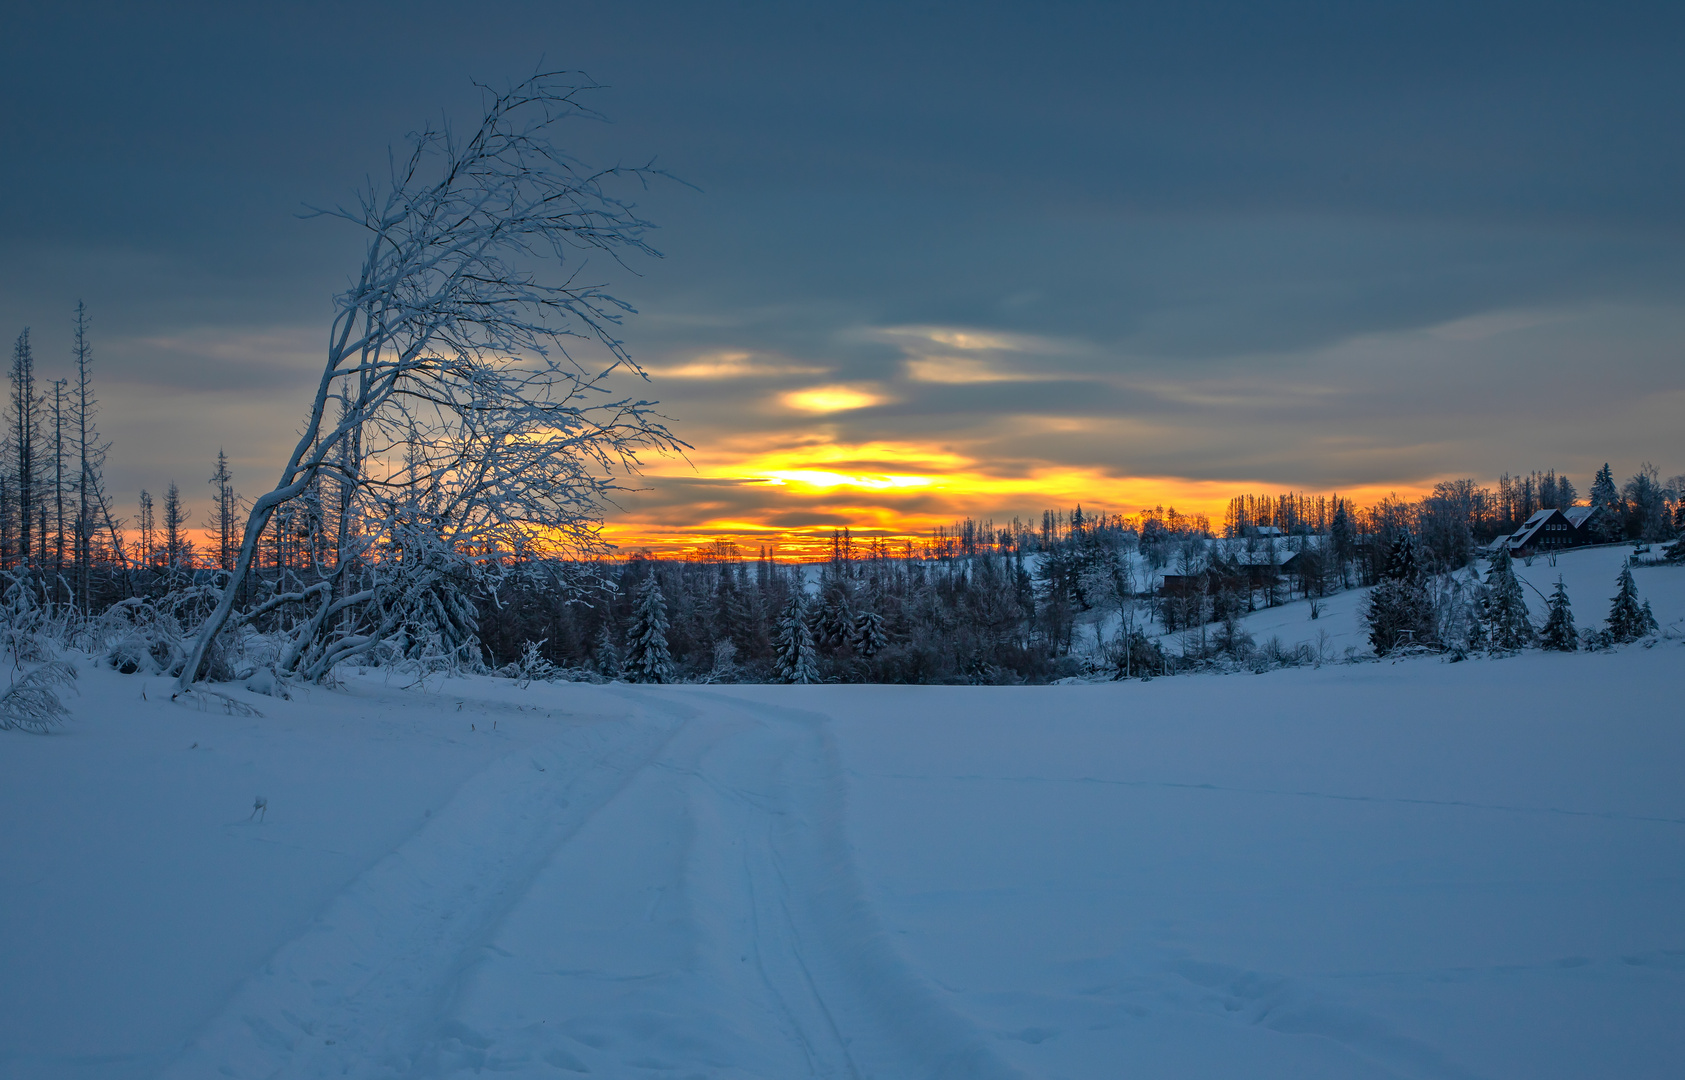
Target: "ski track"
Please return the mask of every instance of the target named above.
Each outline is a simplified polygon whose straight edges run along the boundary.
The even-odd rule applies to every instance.
[[[425,1077],[476,1074],[724,1077],[961,1078],[992,1080],[1021,1076],[899,956],[863,893],[843,829],[845,780],[825,716],[743,701],[724,694],[624,690],[607,691],[640,707],[638,719],[573,728],[536,749],[509,754],[469,781],[441,813],[337,897],[309,930],[277,952],[163,1076],[170,1077]]]
[[[403,1067],[418,1022],[424,1022],[456,970],[515,901],[555,847],[578,829],[659,752],[673,730],[659,726],[608,722],[568,729],[544,744],[509,754],[469,780],[429,822],[342,892],[301,936],[285,945],[237,991],[222,1012],[161,1075],[167,1078],[365,1076]]]

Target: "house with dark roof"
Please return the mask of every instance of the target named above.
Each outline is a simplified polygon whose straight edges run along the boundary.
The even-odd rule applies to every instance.
[[[1602,542],[1611,523],[1607,511],[1599,506],[1576,506],[1563,509],[1546,509],[1535,512],[1517,531],[1502,541],[1515,556],[1575,547]]]

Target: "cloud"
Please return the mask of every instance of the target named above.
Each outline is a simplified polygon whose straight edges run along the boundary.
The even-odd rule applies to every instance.
[[[917,382],[944,384],[958,384],[998,382],[1030,381],[1038,377],[1026,373],[1004,370],[986,360],[957,356],[928,356],[908,359],[904,364],[908,378]]]
[[[1050,353],[1062,351],[1068,347],[1051,339],[1026,334],[958,327],[934,326],[891,326],[874,328],[867,333],[868,337],[899,345],[913,355],[924,354],[934,347],[945,350]]]
[[[289,388],[307,391],[312,377],[320,371],[324,355],[321,332],[313,328],[285,327],[194,327],[167,334],[120,337],[104,342],[95,339],[96,349],[112,380],[154,387],[173,387],[186,394]]]
[[[689,360],[671,364],[647,364],[643,366],[651,376],[689,380],[721,380],[827,374],[830,367],[787,361],[768,359],[747,351],[703,353]]]
[[[923,383],[953,385],[1000,382],[1024,382],[1063,377],[1064,372],[1046,366],[1048,358],[1092,351],[1072,342],[1028,334],[953,326],[892,326],[872,328],[864,333],[865,338],[895,345],[904,354],[903,369],[908,380]],[[1024,370],[1024,361],[1037,362],[1038,371]]]

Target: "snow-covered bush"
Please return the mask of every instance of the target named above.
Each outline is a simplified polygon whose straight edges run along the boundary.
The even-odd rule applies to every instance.
[[[0,572],[0,582],[5,583],[0,593],[0,654],[8,654],[17,662],[28,662],[51,658],[54,642],[63,638],[65,626],[63,616],[57,616],[47,607],[38,602],[34,585],[28,578],[8,572]]]
[[[533,681],[548,682],[557,678],[558,671],[555,665],[542,655],[541,649],[545,640],[533,641],[529,639],[524,643],[521,658],[496,670],[493,674],[501,677],[515,680],[523,689]]]
[[[43,733],[60,724],[69,713],[54,688],[71,685],[77,677],[76,669],[66,661],[48,660],[16,677],[0,696],[0,730],[15,729]]]

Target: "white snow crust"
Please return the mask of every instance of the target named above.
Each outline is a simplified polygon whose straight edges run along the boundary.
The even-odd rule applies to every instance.
[[[1042,688],[530,685],[474,677],[408,688],[373,671],[286,701],[235,691],[265,715],[239,718],[170,703],[164,683],[90,668],[60,734],[0,738],[0,1076],[21,1078],[236,1077],[1504,1077],[1677,1077],[1685,1048],[1685,732],[1679,640],[1606,652],[1445,662],[1434,658]],[[1542,589],[1564,574],[1582,626],[1602,619],[1623,552],[1587,551],[1517,569]],[[1685,618],[1685,569],[1639,568],[1636,580],[1664,627]],[[1339,605],[1310,623],[1303,602],[1251,615],[1253,634],[1356,629]]]

